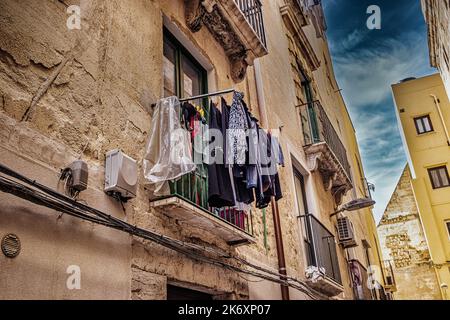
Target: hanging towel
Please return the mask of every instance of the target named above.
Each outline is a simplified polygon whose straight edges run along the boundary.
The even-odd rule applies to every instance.
[[[143,164],[144,176],[147,181],[155,186],[154,192],[155,196],[165,195],[163,191],[168,181],[173,181],[187,174],[196,170],[196,166],[192,159],[192,154],[191,145],[188,132],[182,128],[180,121],[180,103],[178,97],[168,97],[160,100],[155,107],[150,134],[146,146]]]

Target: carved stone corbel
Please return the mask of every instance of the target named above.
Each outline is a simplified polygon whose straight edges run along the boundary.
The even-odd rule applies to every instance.
[[[238,54],[231,57],[230,56],[231,70],[231,75],[232,79],[236,82],[240,82],[244,80],[246,75],[247,67],[248,69],[248,64],[246,60],[246,56],[245,51],[244,53]]]
[[[343,198],[346,193],[347,193],[348,189],[348,187],[344,185],[342,186],[341,186],[333,188],[332,193],[333,196],[336,204],[338,206],[342,204]]]
[[[325,190],[328,191],[332,190],[333,184],[336,179],[337,176],[336,173],[328,171],[323,170],[322,172],[321,170],[321,174],[324,185]]]
[[[314,153],[308,155],[307,158],[308,167],[309,171],[313,172],[319,170],[320,159],[322,155],[321,153]]]
[[[223,48],[230,62],[230,75],[234,82],[239,83],[245,79],[247,69],[255,57],[247,54],[247,49],[220,10],[216,0],[185,0],[186,18],[186,23],[192,32],[198,32],[204,24],[208,28],[215,39]]]
[[[214,7],[217,3],[216,0],[203,0],[202,3],[203,6],[208,13],[212,13],[213,9],[214,11]]]
[[[207,12],[206,12],[205,8],[202,4],[202,0],[185,0],[185,7],[186,23],[189,28],[192,32],[197,32],[202,28],[203,24],[203,18]]]
[[[231,78],[237,83],[243,81],[245,77],[248,64],[246,60],[247,58],[246,48],[241,42],[227,21],[220,12],[219,7],[215,5],[211,13],[206,14],[203,18],[203,22],[211,32],[216,40],[223,48],[230,61]]]

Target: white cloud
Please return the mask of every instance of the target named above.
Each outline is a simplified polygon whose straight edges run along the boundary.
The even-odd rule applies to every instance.
[[[367,30],[363,31],[359,29],[355,29],[354,31],[348,34],[346,38],[345,38],[341,41],[337,43],[333,41],[330,45],[331,50],[337,54],[339,55],[340,52],[346,52],[355,48],[364,41],[369,31],[370,30]]]
[[[377,202],[374,212],[377,220],[380,220],[395,188],[406,163],[406,159],[401,140],[399,134],[392,101],[391,84],[397,83],[402,79],[413,76],[422,76],[430,72],[427,47],[424,35],[412,32],[402,35],[402,38],[387,38],[372,43],[368,42],[368,34],[363,31],[355,31],[350,34],[340,43],[331,46],[335,56],[334,63],[337,76],[353,118],[368,180],[376,185],[376,190],[374,197]],[[363,42],[364,46],[358,47]]]
[[[391,94],[390,85],[398,82],[406,77],[423,75],[428,69],[428,56],[422,42],[416,40],[420,37],[416,34],[411,34],[402,39],[387,39],[360,50],[354,51],[348,51],[344,54],[339,54],[335,61],[336,72],[340,75],[340,83],[348,102],[353,108],[379,104],[387,99]],[[347,38],[360,38],[363,36],[355,34]]]

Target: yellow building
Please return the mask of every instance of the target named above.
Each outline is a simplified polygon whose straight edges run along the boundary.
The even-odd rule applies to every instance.
[[[450,283],[450,179],[448,174],[450,166],[450,140],[448,128],[450,127],[450,105],[443,82],[439,73],[422,78],[406,80],[393,86],[393,92],[400,129],[402,134],[411,172],[413,189],[419,212],[421,218],[433,265],[441,288],[441,294],[444,299],[450,299],[450,293],[447,288]]]

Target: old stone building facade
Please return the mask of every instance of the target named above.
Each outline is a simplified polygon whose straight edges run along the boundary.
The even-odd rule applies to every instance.
[[[439,284],[437,280],[435,272],[431,265],[430,253],[427,244],[413,191],[410,171],[408,166],[406,166],[387,207],[381,221],[378,226],[378,231],[384,260],[386,265],[392,267],[393,274],[392,283],[393,294],[396,300],[437,300],[441,299]]]
[[[340,214],[337,218],[349,217],[353,232],[352,245],[339,241],[336,217],[329,217],[344,203],[369,196],[354,130],[334,76],[325,34],[326,25],[320,1],[266,0],[262,1],[198,0],[150,1],[146,0],[108,1],[22,1],[6,0],[0,2],[0,163],[42,185],[63,193],[65,185],[60,181],[61,171],[79,158],[87,163],[89,175],[88,188],[77,196],[77,202],[102,211],[122,221],[170,239],[178,251],[131,234],[137,229],[128,228],[126,233],[72,217],[16,197],[3,188],[0,194],[0,237],[10,234],[20,238],[21,251],[15,259],[0,255],[0,298],[95,299],[170,299],[180,297],[223,299],[380,299],[384,295],[380,273],[370,274],[371,266],[380,266],[379,246],[371,208]],[[283,198],[265,210],[251,209],[251,228],[243,229],[186,200],[176,198],[154,199],[142,175],[142,166],[147,138],[151,130],[152,104],[170,93],[185,96],[218,91],[231,88],[243,92],[247,104],[264,129],[270,129],[277,135],[285,155],[285,166],[279,169]],[[119,149],[139,163],[138,189],[135,197],[124,204],[104,192],[106,152]],[[67,281],[73,266],[81,270],[80,288],[68,289]],[[311,265],[324,268],[318,283],[306,278],[305,270]],[[292,285],[288,288],[268,278],[283,279],[284,270]],[[263,267],[265,276],[237,272],[235,267],[256,272]],[[72,26],[77,17],[78,9],[81,16],[79,28]],[[211,259],[218,251],[222,254],[214,264]],[[321,234],[323,238],[314,238],[310,234]]]
[[[450,97],[450,0],[421,0],[423,10],[428,28],[428,36],[430,56],[430,61],[432,66],[438,68],[441,73],[448,94]]]

